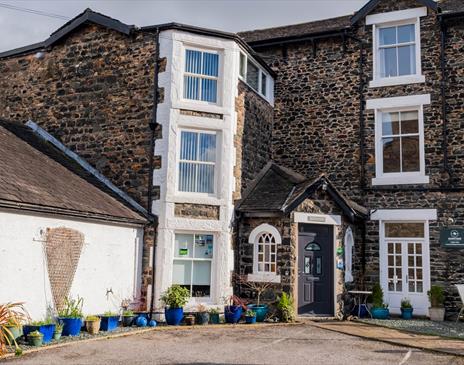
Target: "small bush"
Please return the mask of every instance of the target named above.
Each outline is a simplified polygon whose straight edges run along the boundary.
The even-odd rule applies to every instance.
[[[373,308],[386,308],[389,306],[383,303],[383,291],[379,283],[377,283],[373,286],[372,295],[372,300]]]
[[[408,308],[412,308],[412,305],[409,299],[407,298],[403,298],[405,299],[401,300],[401,308],[407,309]]]
[[[293,299],[291,295],[287,295],[287,293],[283,292],[277,303],[278,315],[280,321],[285,323],[292,322],[295,320],[294,304]]]
[[[443,287],[436,285],[432,285],[430,290],[427,293],[432,307],[442,307],[444,302],[444,294]]]
[[[182,308],[188,301],[190,297],[190,293],[188,289],[183,287],[179,285],[173,285],[165,291],[161,297],[161,301],[165,304],[164,305],[170,308]]]

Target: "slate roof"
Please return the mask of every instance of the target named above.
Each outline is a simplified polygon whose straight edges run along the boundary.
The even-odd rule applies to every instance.
[[[19,123],[0,120],[0,207],[36,211],[119,222],[143,224],[148,222],[147,217],[133,210],[111,195],[106,187],[82,167],[51,144],[37,135],[28,127]]]
[[[462,12],[464,12],[464,1],[462,0],[440,0],[438,4],[439,8],[441,9],[443,13]]]
[[[314,179],[308,179],[301,175],[289,169],[270,162],[262,170],[253,181],[248,189],[244,192],[242,200],[238,204],[236,209],[240,212],[247,213],[288,213],[292,211],[307,198],[309,197],[320,188],[325,188],[327,192],[347,215],[353,220],[358,219],[365,219],[368,215],[368,210],[348,198],[338,190],[326,176],[322,175]]]

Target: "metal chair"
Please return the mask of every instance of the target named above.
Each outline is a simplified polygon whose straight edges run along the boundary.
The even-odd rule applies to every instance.
[[[462,305],[456,320],[456,322],[458,322],[461,316],[464,311],[464,284],[457,284],[455,285],[457,289],[460,296],[461,301]]]

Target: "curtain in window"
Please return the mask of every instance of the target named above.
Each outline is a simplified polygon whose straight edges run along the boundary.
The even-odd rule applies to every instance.
[[[218,54],[186,49],[186,57],[184,83],[184,98],[188,99],[205,101],[214,103],[217,102],[217,88],[218,78],[219,56]]]

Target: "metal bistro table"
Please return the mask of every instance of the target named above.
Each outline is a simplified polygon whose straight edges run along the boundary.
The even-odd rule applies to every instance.
[[[361,308],[364,307],[371,318],[372,318],[372,315],[368,308],[367,303],[367,299],[372,293],[372,291],[366,291],[352,290],[347,292],[352,295],[353,295],[355,304],[355,306],[358,305],[358,318],[361,318]]]

